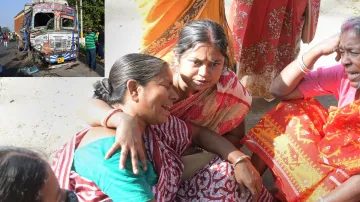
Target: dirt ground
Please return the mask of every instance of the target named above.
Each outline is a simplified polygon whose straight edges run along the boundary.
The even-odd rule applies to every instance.
[[[50,161],[54,156],[54,152],[83,126],[81,122],[77,119],[75,111],[78,105],[92,95],[92,85],[98,78],[0,78],[0,145],[13,145],[35,149],[45,154]],[[112,63],[121,55],[132,52],[137,52],[139,47],[141,33],[139,17],[134,3],[130,0],[110,0],[106,2],[106,54],[105,75],[107,75]],[[327,37],[338,32],[341,24],[347,18],[356,14],[355,8],[360,8],[360,2],[352,0],[322,0],[321,11],[317,32],[315,39],[310,45],[303,45],[301,52],[305,51],[314,44]],[[278,103],[275,101],[269,103],[261,99],[254,98],[251,110],[246,119],[247,129],[251,128],[258,121],[260,116],[274,107]],[[334,55],[321,59],[315,66],[320,66],[334,63]],[[324,105],[335,105],[336,101],[331,97],[322,97],[321,100]],[[226,8],[229,8],[231,0],[226,0]],[[271,179],[267,177],[265,179],[266,183],[271,184]]]

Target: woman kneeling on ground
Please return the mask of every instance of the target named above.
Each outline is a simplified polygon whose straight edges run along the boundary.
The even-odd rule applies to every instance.
[[[261,174],[269,167],[274,174],[277,189],[281,192],[277,195],[289,201],[337,201],[358,202],[360,197],[360,132],[359,128],[360,118],[360,16],[347,20],[342,26],[341,33],[317,45],[286,67],[271,85],[270,92],[276,96],[289,101],[284,101],[275,108],[261,118],[260,122],[246,135],[245,145],[256,154],[251,160]],[[341,64],[326,68],[319,68],[313,71],[310,69],[319,58],[337,52],[337,60],[341,59]],[[312,97],[322,95],[334,95],[338,102],[338,107],[333,107],[327,110]]]
[[[227,201],[241,201],[240,196],[246,201],[251,195],[249,191],[245,191],[244,185],[250,190],[256,202],[261,194],[271,200],[271,195],[263,188],[260,177],[245,155],[225,138],[220,136],[206,128],[187,123],[171,115],[170,110],[178,96],[173,87],[173,75],[167,63],[159,58],[142,54],[128,54],[117,60],[111,69],[109,79],[104,79],[95,83],[95,97],[104,101],[114,108],[111,112],[120,111],[136,118],[136,123],[144,139],[138,144],[143,144],[146,149],[147,159],[146,163],[147,170],[140,169],[139,174],[134,175],[130,157],[126,158],[125,169],[119,171],[120,151],[108,159],[104,159],[106,152],[111,148],[115,141],[115,130],[102,127],[96,127],[85,130],[79,133],[57,153],[53,168],[63,187],[71,187],[83,200],[90,201],[106,200],[108,196],[115,201],[189,201],[194,200],[183,192],[181,179],[184,166],[181,160],[181,156],[189,146],[192,143],[203,149],[218,155],[198,175],[211,175],[219,181],[190,181],[187,185],[190,190],[195,187],[205,187],[202,191],[203,197],[199,197],[200,200],[205,199],[210,195],[214,196],[213,200],[217,199]],[[102,124],[107,125],[107,117]],[[140,168],[145,165],[139,162]],[[68,161],[62,162],[65,157]],[[195,195],[199,193],[191,193]]]

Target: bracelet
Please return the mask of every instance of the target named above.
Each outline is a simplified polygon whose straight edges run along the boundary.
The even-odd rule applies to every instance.
[[[101,120],[101,124],[102,126],[107,128],[107,124],[108,120],[112,117],[111,116],[118,112],[122,112],[122,110],[120,109],[112,109],[108,111],[105,117]]]
[[[231,165],[234,167],[239,163],[244,160],[246,159],[250,159],[250,157],[246,155],[244,155],[236,159],[236,161]]]
[[[303,55],[300,55],[297,60],[299,65],[300,70],[304,73],[307,73],[311,71],[311,69],[310,69],[304,64],[303,59]]]

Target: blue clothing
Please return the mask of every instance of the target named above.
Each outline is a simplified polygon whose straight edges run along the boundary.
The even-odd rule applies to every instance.
[[[95,70],[96,68],[96,48],[92,48],[94,49],[86,49],[86,52],[88,64],[89,68]]]
[[[104,47],[103,44],[99,43],[98,46],[98,53],[102,60],[103,58],[104,60],[104,49],[103,51]]]
[[[158,178],[154,168],[151,163],[147,160],[147,171],[143,171],[141,162],[139,162],[140,171],[138,175],[133,174],[131,160],[130,156],[127,158],[124,171],[119,169],[120,155],[120,150],[116,151],[112,157],[106,160],[104,158],[105,154],[115,141],[115,137],[107,137],[95,141],[88,144],[75,150],[74,157],[73,170],[82,176],[92,181],[106,194],[115,202],[120,202],[124,201],[129,202],[139,202],[155,199],[150,187],[156,185]]]

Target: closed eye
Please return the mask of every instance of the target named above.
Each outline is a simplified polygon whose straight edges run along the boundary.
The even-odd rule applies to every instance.
[[[169,90],[170,89],[173,87],[172,83],[170,84],[161,84],[161,86],[162,86]]]
[[[220,63],[214,62],[215,63],[211,63],[211,66],[215,67],[220,65]]]

